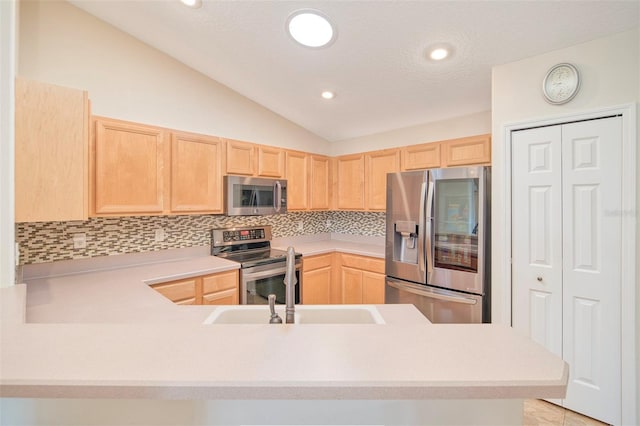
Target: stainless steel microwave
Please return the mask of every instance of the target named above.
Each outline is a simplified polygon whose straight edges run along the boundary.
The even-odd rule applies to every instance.
[[[229,175],[224,177],[224,191],[225,209],[224,213],[229,216],[250,215],[264,215],[281,214],[287,212],[287,180],[280,179],[261,178]]]

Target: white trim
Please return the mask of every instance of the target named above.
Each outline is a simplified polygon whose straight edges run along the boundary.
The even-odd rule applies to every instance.
[[[621,375],[621,406],[622,424],[637,424],[636,406],[637,402],[636,373],[636,296],[636,264],[637,260],[636,249],[636,220],[638,213],[636,196],[637,174],[636,166],[637,156],[636,148],[637,126],[636,103],[582,112],[510,123],[503,125],[503,143],[501,147],[504,156],[505,172],[502,189],[505,202],[504,207],[505,226],[504,241],[504,255],[500,262],[504,277],[503,318],[505,324],[511,324],[512,308],[511,256],[512,250],[511,235],[511,135],[513,131],[536,127],[561,124],[569,122],[599,118],[614,115],[622,115],[623,136],[622,147],[623,156],[622,173],[622,228],[624,233],[635,237],[623,239],[621,266]]]
[[[0,1],[0,198],[2,202],[0,209],[0,287],[12,286],[15,282],[15,248],[14,197],[14,141],[15,113],[14,92],[16,48],[17,2],[13,0],[8,1]]]

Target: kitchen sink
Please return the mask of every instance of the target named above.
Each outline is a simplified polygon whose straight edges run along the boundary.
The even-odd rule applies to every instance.
[[[365,305],[295,305],[295,324],[385,324],[384,320],[375,306]],[[203,324],[268,324],[270,317],[269,307],[265,305],[244,305],[242,306],[226,306],[218,308],[205,320]],[[282,305],[277,305],[276,311],[284,321],[286,308]]]

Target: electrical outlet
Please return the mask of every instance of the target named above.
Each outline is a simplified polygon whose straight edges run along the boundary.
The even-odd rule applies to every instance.
[[[15,260],[15,266],[19,266],[20,262],[20,248],[19,243],[16,242],[15,245],[15,254],[14,252]]]
[[[162,242],[165,240],[166,236],[165,232],[163,228],[159,228],[155,230],[155,242]]]
[[[331,220],[327,219],[326,221],[326,225],[325,223],[327,229],[329,229],[330,228],[332,224]]]
[[[73,245],[74,249],[81,249],[86,248],[86,234],[84,233],[75,233],[77,234],[73,234]]]
[[[297,231],[299,232],[303,232],[304,228],[304,224],[302,220],[298,221]]]

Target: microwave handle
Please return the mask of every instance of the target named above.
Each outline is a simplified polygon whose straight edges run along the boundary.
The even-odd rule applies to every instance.
[[[280,212],[281,208],[281,204],[282,188],[280,181],[276,181],[274,187],[274,208],[275,212]]]

